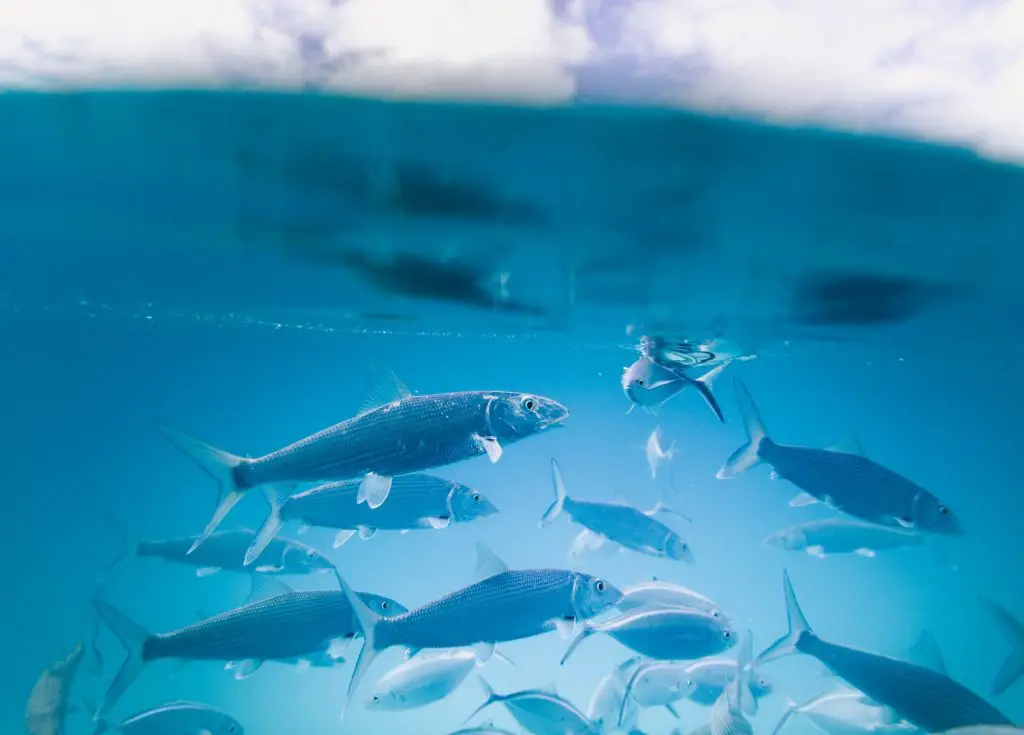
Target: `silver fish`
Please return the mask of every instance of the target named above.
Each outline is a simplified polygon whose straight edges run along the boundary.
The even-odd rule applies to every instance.
[[[480,663],[476,653],[470,648],[436,652],[421,652],[387,672],[377,681],[365,704],[368,709],[379,711],[404,711],[418,708],[440,701],[453,692]]]
[[[720,479],[731,478],[763,462],[772,466],[779,476],[832,508],[875,524],[955,536],[963,534],[962,527],[950,508],[929,492],[909,480],[862,455],[833,450],[777,444],[770,439],[756,407],[745,386],[737,378],[735,386],[749,441],[734,453],[716,475]]]
[[[684,665],[683,673],[685,690],[684,697],[701,706],[713,706],[728,686],[738,675],[737,661],[726,658],[711,658]],[[762,672],[753,670],[750,679],[750,691],[754,705],[774,691],[774,686],[770,678]]]
[[[449,735],[518,735],[518,734],[508,730],[500,728],[491,723],[486,723],[482,725],[452,731]]]
[[[267,660],[286,662],[309,661],[318,665],[327,665],[323,657],[337,658],[336,649],[359,633],[359,629],[346,595],[336,590],[297,592],[278,580],[254,575],[249,603],[169,633],[153,634],[104,601],[96,599],[93,603],[103,620],[126,648],[128,655],[108,689],[97,716],[101,715],[116,703],[148,663],[161,659],[226,661],[234,669],[236,678],[244,678],[253,673]],[[405,610],[396,600],[361,592],[357,598],[363,606],[372,605],[382,615],[402,614]]]
[[[272,540],[284,522],[295,521],[303,525],[339,529],[335,542],[335,549],[358,532],[361,538],[370,538],[379,530],[406,530],[447,527],[450,523],[465,523],[498,513],[497,509],[483,494],[462,484],[428,474],[414,473],[393,478],[388,504],[377,508],[355,502],[362,482],[355,480],[329,483],[289,496],[270,486],[261,489],[271,509],[270,515],[245,556],[262,555],[261,549]]]
[[[629,700],[624,711],[620,712],[625,695],[625,686],[632,671],[643,662],[642,657],[634,657],[625,661],[600,680],[593,693],[586,712],[587,718],[607,731],[616,722],[622,723],[618,726],[623,729],[631,729],[636,727],[638,711],[635,701]]]
[[[992,696],[999,696],[1009,689],[1024,673],[1024,625],[1003,607],[999,604],[983,597],[981,602],[993,616],[1000,630],[1010,645],[1010,652],[1001,667],[991,687]]]
[[[973,726],[957,728],[948,731],[943,735],[1024,735],[1024,728],[1012,726],[998,726],[986,725],[984,726]]]
[[[712,383],[727,365],[727,362],[718,365],[696,378],[691,378],[682,368],[670,369],[659,364],[647,357],[642,356],[632,364],[624,369],[621,384],[625,394],[632,404],[630,410],[637,406],[652,414],[657,414],[661,406],[688,386],[696,388],[720,422],[724,422],[724,415],[712,389]]]
[[[486,699],[467,719],[471,719],[483,710],[495,704],[502,704],[522,727],[534,735],[603,735],[601,726],[591,721],[570,702],[557,694],[553,688],[524,690],[505,695],[497,695],[485,680],[480,678],[480,682],[485,691]]]
[[[316,482],[363,477],[357,500],[376,508],[383,504],[391,489],[392,477],[435,468],[486,454],[495,463],[502,456],[502,447],[561,425],[569,415],[568,409],[548,398],[531,394],[502,391],[472,391],[416,396],[392,374],[369,392],[359,414],[264,456],[251,459],[233,455],[201,442],[174,428],[159,427],[163,435],[218,482],[221,497],[217,509],[193,548],[204,542],[248,489],[269,484],[290,486],[300,482]]]
[[[77,708],[70,703],[70,696],[74,679],[85,656],[85,647],[80,643],[67,657],[49,667],[42,673],[31,691],[26,707],[24,719],[25,730],[31,735],[64,735],[67,715],[73,713]]]
[[[745,714],[750,690],[749,679],[751,674],[752,646],[752,636],[748,630],[740,647],[740,652],[737,663],[738,675],[726,688],[713,707],[710,725],[711,735],[753,735],[753,728]]]
[[[244,729],[241,724],[229,715],[205,704],[183,701],[166,704],[150,709],[127,718],[119,723],[109,723],[102,720],[98,721],[93,735],[101,735],[108,732],[120,735],[244,735]]]
[[[786,711],[771,734],[777,735],[794,716],[803,716],[821,730],[830,735],[895,735],[899,733],[912,733],[917,731],[914,726],[902,722],[887,708],[874,703],[861,692],[854,689],[842,688],[818,696],[801,705],[789,700]]]
[[[727,618],[717,603],[701,594],[684,587],[655,579],[648,582],[639,583],[624,590],[622,598],[616,607],[623,612],[642,608],[675,607],[691,608]]]
[[[563,512],[584,527],[618,545],[650,556],[673,559],[692,563],[693,557],[690,547],[677,533],[654,517],[659,511],[679,515],[660,502],[650,511],[645,512],[623,503],[615,502],[581,501],[568,497],[557,460],[551,459],[551,468],[555,500],[545,513],[539,525],[543,527],[551,523]]]
[[[946,675],[930,669],[895,659],[826,642],[816,636],[803,615],[787,574],[783,578],[789,628],[787,634],[776,641],[757,658],[759,664],[796,653],[802,653],[818,659],[833,673],[877,703],[890,708],[902,719],[928,732],[937,732],[968,725],[1008,725],[1013,724],[1006,716],[979,696]]]
[[[765,539],[765,545],[789,551],[801,551],[818,558],[840,554],[854,554],[871,559],[881,550],[920,545],[924,543],[924,536],[914,531],[845,519],[830,519],[795,525],[772,534]]]
[[[638,610],[620,614],[601,623],[585,623],[582,631],[570,645],[562,659],[563,665],[583,640],[597,633],[607,634],[622,644],[645,657],[658,660],[690,660],[718,654],[735,644],[735,633],[725,620],[702,611],[683,608],[655,608]]]
[[[393,646],[404,646],[415,652],[422,649],[473,647],[481,660],[487,661],[495,644],[539,635],[558,627],[566,635],[577,621],[584,621],[614,606],[621,594],[617,588],[600,578],[568,570],[548,569],[510,570],[504,562],[485,546],[477,544],[476,582],[403,614],[390,618],[383,618],[364,604],[339,575],[338,580],[357,616],[365,640],[348,689],[349,701],[368,667],[378,653]]]

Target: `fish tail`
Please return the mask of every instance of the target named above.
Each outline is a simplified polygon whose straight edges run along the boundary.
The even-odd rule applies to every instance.
[[[569,645],[559,664],[564,665],[582,641],[591,636],[596,630],[589,624],[585,623],[583,629],[580,633]]]
[[[784,590],[788,620],[788,629],[787,634],[777,640],[756,658],[755,665],[760,665],[769,661],[781,658],[798,652],[801,641],[814,636],[813,632],[803,614],[790,581],[788,572],[784,572]]]
[[[762,444],[770,440],[757,408],[744,384],[737,378],[735,384],[738,402],[748,438],[748,442],[735,451],[716,474],[717,479],[727,479],[742,473],[761,463],[760,453]]]
[[[492,687],[482,675],[478,675],[477,680],[484,692],[485,697],[485,701],[474,710],[466,719],[464,723],[469,721],[486,708],[501,700],[501,696],[496,694]]]
[[[110,512],[105,510],[102,514],[103,520],[120,546],[118,554],[108,567],[101,572],[96,581],[97,586],[103,586],[108,576],[126,567],[135,557],[135,547],[127,533]]]
[[[777,735],[788,721],[797,713],[798,703],[791,699],[787,699],[785,712],[770,735]]]
[[[626,684],[620,705],[617,720],[617,727],[623,728],[626,717],[626,712],[630,697],[632,697],[634,687],[636,682],[640,675],[650,669],[649,665],[641,664],[634,669]]]
[[[347,707],[366,672],[379,652],[389,646],[378,647],[378,625],[382,622],[382,617],[369,608],[360,597],[347,583],[335,569],[335,575],[340,587],[348,602],[355,616],[363,636],[363,644],[355,664],[348,687],[341,715],[344,718]]]
[[[981,598],[982,602],[993,616],[1000,630],[1011,646],[1011,650],[1004,661],[991,686],[992,696],[999,696],[1013,685],[1024,673],[1024,625],[1000,604],[986,598]]]
[[[555,495],[555,499],[544,514],[539,524],[540,528],[546,526],[552,522],[562,513],[567,498],[567,494],[559,465],[553,457],[551,463],[552,478]]]
[[[283,506],[287,499],[287,493],[271,485],[260,488],[260,493],[269,506],[269,512],[267,517],[250,546],[246,552],[243,565],[248,566],[258,559],[275,537],[283,523],[281,512]]]
[[[103,700],[95,715],[97,721],[118,701],[139,675],[147,663],[144,657],[145,643],[152,637],[150,632],[118,610],[101,599],[93,599],[93,605],[104,622],[119,639],[127,651],[127,657],[108,688]]]
[[[102,735],[113,729],[112,723],[103,718],[96,718],[94,721],[94,729],[92,735]]]
[[[753,656],[753,634],[748,630],[742,642],[737,662],[737,676],[729,687],[728,694],[730,706],[733,710],[742,712],[751,715],[755,715],[758,709],[758,705],[751,688],[753,668],[752,664]]]
[[[213,533],[244,493],[245,488],[239,488],[236,481],[236,469],[249,461],[204,443],[176,429],[166,426],[157,426],[160,433],[177,448],[197,464],[218,483],[219,489],[218,504],[211,519],[202,533],[193,543],[188,553],[192,553],[200,545]]]
[[[724,414],[718,401],[712,390],[713,381],[717,378],[728,365],[730,361],[725,361],[691,382],[704,399],[721,423],[725,423]]]

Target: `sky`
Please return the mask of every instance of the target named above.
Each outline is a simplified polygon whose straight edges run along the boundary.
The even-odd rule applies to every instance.
[[[575,100],[616,100],[653,102],[774,121],[897,134],[967,146],[991,158],[1024,161],[1024,3],[1013,0],[630,0],[165,0],[141,3],[134,0],[0,0],[0,86],[24,88],[142,86],[265,86],[408,98],[445,97],[555,104]]]

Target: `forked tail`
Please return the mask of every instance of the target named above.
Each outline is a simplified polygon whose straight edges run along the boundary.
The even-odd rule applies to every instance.
[[[770,441],[766,430],[757,408],[744,384],[737,377],[734,382],[738,403],[748,438],[748,442],[735,451],[716,474],[717,479],[728,479],[744,472],[756,466],[761,462],[760,453],[763,443]]]
[[[784,572],[784,591],[788,621],[788,632],[763,651],[755,660],[754,665],[758,666],[770,661],[778,659],[799,652],[799,646],[802,641],[814,636],[813,632],[803,614],[790,581],[788,572]]]
[[[146,642],[151,636],[150,632],[101,599],[93,599],[93,605],[104,622],[123,644],[127,651],[127,657],[108,688],[103,700],[96,712],[95,718],[100,721],[103,715],[116,704],[138,676],[147,663],[144,658],[144,650]]]
[[[552,458],[551,461],[552,481],[555,494],[555,499],[544,514],[538,525],[543,528],[553,522],[562,512],[567,498],[567,494],[559,465],[556,460]]]

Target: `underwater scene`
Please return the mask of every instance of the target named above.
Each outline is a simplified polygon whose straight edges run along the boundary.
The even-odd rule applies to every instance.
[[[1024,169],[937,144],[762,124],[676,110],[591,104],[526,106],[385,101],[317,94],[109,91],[0,96],[0,318],[6,478],[3,731],[47,735],[321,735],[553,735],[1014,733],[1024,720],[1024,503],[1017,465],[1022,439]]]

